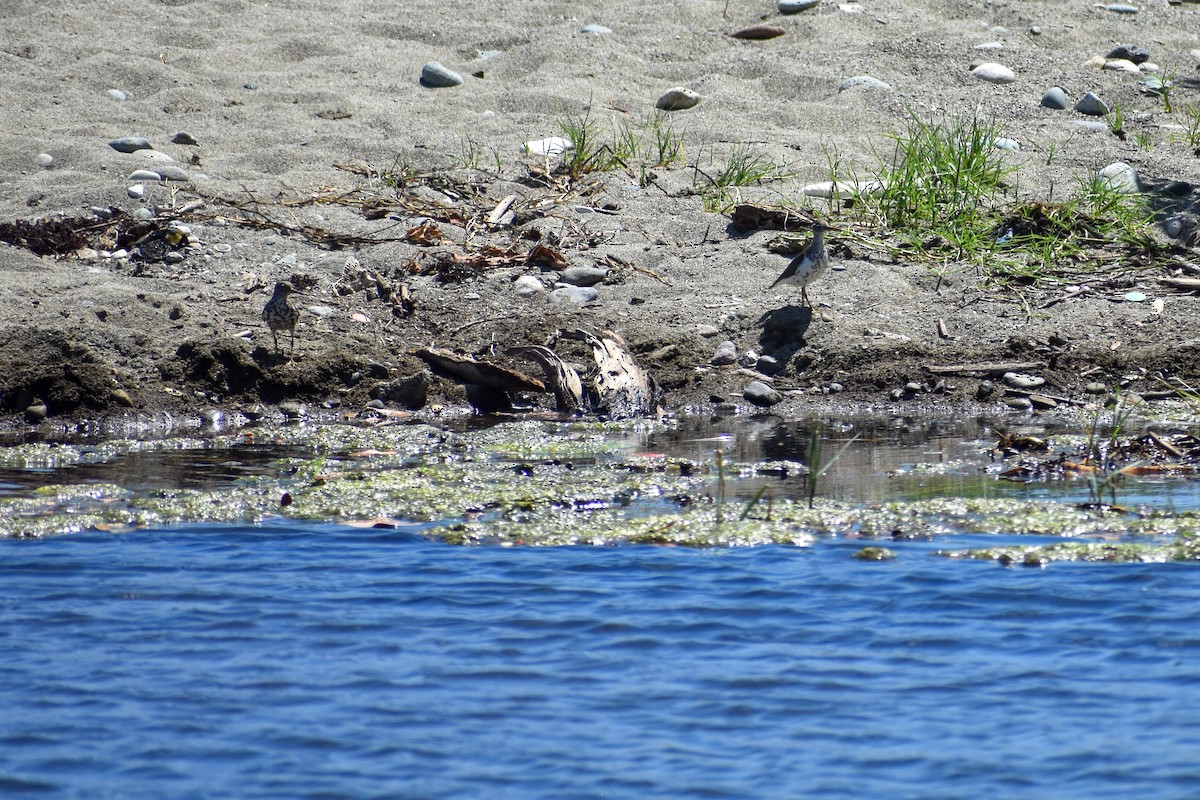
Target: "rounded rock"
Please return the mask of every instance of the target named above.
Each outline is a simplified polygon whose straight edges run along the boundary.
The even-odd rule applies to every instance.
[[[1125,194],[1131,194],[1139,191],[1139,180],[1136,170],[1130,165],[1124,162],[1114,162],[1101,169],[1097,174],[1097,181],[1105,188]]]
[[[751,40],[767,40],[779,37],[785,35],[786,31],[782,27],[766,24],[759,24],[738,30],[729,36],[735,38]]]
[[[107,93],[110,98],[116,101],[125,101],[127,98],[127,94],[121,90],[113,88],[108,90]]]
[[[738,359],[738,353],[736,344],[731,341],[725,341],[718,346],[711,360],[711,364],[715,366],[722,366],[735,364]]]
[[[189,182],[193,179],[190,174],[185,170],[179,167],[171,165],[165,165],[156,169],[162,180],[167,181]]]
[[[807,10],[815,8],[820,5],[820,0],[779,0],[777,7],[780,14],[795,14]]]
[[[1110,12],[1121,14],[1137,14],[1139,9],[1135,6],[1124,4],[1110,4],[1103,7]]]
[[[528,275],[523,275],[514,282],[514,291],[520,297],[529,298],[540,294],[545,291],[545,287],[541,280],[534,276]]]
[[[39,153],[34,160],[36,165],[42,168],[48,168],[52,165],[54,160],[53,156],[47,153]]]
[[[162,180],[162,176],[158,172],[144,169],[139,169],[130,173],[127,179],[131,181],[151,181],[158,182]]]
[[[1103,65],[1102,69],[1130,74],[1141,74],[1141,70],[1137,65],[1130,61],[1122,59],[1107,60]]]
[[[1112,49],[1106,54],[1106,58],[1113,59],[1124,59],[1136,64],[1144,63],[1150,59],[1150,52],[1145,48],[1137,45],[1127,44],[1122,44]]]
[[[892,87],[887,83],[872,76],[868,75],[859,75],[847,79],[840,84],[838,90],[839,92],[854,89],[863,89],[881,91],[892,91]]]
[[[135,184],[127,188],[127,194],[131,199],[140,200],[145,197],[146,189],[143,184]]]
[[[1008,386],[1013,388],[1026,390],[1038,387],[1045,383],[1045,379],[1040,377],[1023,373],[1009,372],[1005,372],[1002,378],[1003,382]]]
[[[422,68],[419,81],[421,85],[430,88],[448,88],[463,84],[464,80],[461,75],[436,61],[429,61]]]
[[[1093,92],[1088,92],[1074,105],[1077,112],[1091,116],[1106,116],[1109,112],[1109,108],[1098,95]]]
[[[548,294],[548,298],[551,303],[560,304],[571,304],[581,306],[598,299],[598,292],[594,288],[569,286],[556,289]]]
[[[1067,110],[1070,106],[1066,91],[1061,87],[1056,86],[1047,90],[1043,95],[1041,101],[1041,106],[1057,110]]]
[[[1008,84],[1016,81],[1016,75],[1012,70],[998,63],[988,62],[977,66],[972,69],[970,73],[973,77],[983,81],[995,84]]]
[[[589,24],[582,27],[580,32],[585,34],[596,35],[609,35],[613,33],[612,29],[602,25],[596,24]]]
[[[199,142],[189,133],[182,131],[176,131],[172,137],[171,142],[178,145],[198,146]]]
[[[38,400],[36,400],[24,410],[24,417],[27,423],[36,424],[44,420],[48,415],[48,409],[45,403]]]
[[[148,140],[143,137],[130,137],[122,137],[109,141],[108,145],[113,149],[123,153],[131,153],[141,150],[154,148]]]
[[[562,272],[559,278],[560,282],[568,285],[585,287],[592,286],[602,282],[608,275],[608,269],[593,267],[571,267]]]
[[[753,381],[744,388],[743,396],[747,401],[756,406],[763,407],[769,407],[777,404],[783,400],[783,396],[775,389],[762,381]]]
[[[697,105],[701,99],[699,94],[684,87],[673,87],[660,96],[655,104],[657,108],[664,111],[672,111],[689,109]]]

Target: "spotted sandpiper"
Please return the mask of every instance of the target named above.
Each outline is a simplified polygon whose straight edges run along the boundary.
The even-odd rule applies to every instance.
[[[297,291],[291,282],[281,281],[276,283],[273,294],[264,307],[262,317],[274,337],[275,352],[279,353],[278,332],[286,330],[291,334],[291,349],[294,350],[295,328],[299,318],[299,312],[288,303],[289,296]]]
[[[812,305],[807,295],[807,286],[827,271],[831,263],[824,245],[824,233],[838,229],[820,220],[813,220],[808,227],[813,231],[813,237],[809,245],[799,254],[794,257],[783,272],[771,285],[768,290],[773,289],[782,284],[798,285],[802,292],[802,303],[812,309]]]

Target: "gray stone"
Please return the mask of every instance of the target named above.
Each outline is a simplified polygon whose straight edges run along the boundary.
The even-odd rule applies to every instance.
[[[108,90],[107,93],[110,98],[116,101],[125,101],[127,98],[127,94],[121,90],[113,88]]]
[[[1098,95],[1093,92],[1088,92],[1074,105],[1077,112],[1091,116],[1106,116],[1109,112],[1109,108]]]
[[[586,287],[567,286],[551,291],[548,296],[549,302],[557,304],[572,304],[582,306],[597,299],[598,293],[594,288]]]
[[[179,145],[198,146],[199,143],[193,136],[186,132],[178,131],[172,136],[171,143]]]
[[[534,276],[528,275],[523,275],[514,282],[514,290],[517,295],[526,298],[538,295],[545,291],[545,287],[541,280]]]
[[[882,91],[892,91],[892,87],[887,83],[872,76],[868,75],[862,75],[848,78],[839,85],[839,92],[854,89],[862,89]]]
[[[970,73],[975,78],[994,84],[1007,84],[1016,81],[1016,74],[1010,69],[1000,64],[988,62],[977,66],[972,69]]]
[[[793,14],[818,7],[821,0],[779,0],[777,6],[779,13],[784,14]]]
[[[142,137],[122,137],[109,141],[109,146],[118,152],[129,153],[144,149],[154,149],[149,141]]]
[[[769,407],[777,404],[783,400],[783,396],[776,390],[767,384],[761,381],[753,381],[744,388],[743,395],[746,400],[754,405],[761,407]]]
[[[1100,382],[1091,382],[1086,385],[1084,389],[1086,393],[1096,395],[1104,394],[1108,391],[1106,385]]]
[[[694,107],[700,102],[701,98],[699,94],[684,87],[673,87],[660,96],[656,103],[656,107],[661,110],[668,111],[684,110]]]
[[[1041,106],[1057,110],[1065,110],[1071,107],[1065,90],[1061,87],[1056,86],[1047,90],[1043,95],[1041,99]]]
[[[1114,162],[1101,169],[1097,174],[1097,182],[1109,189],[1125,194],[1136,193],[1139,189],[1139,180],[1136,170],[1130,165],[1124,162]]]
[[[35,158],[35,164],[42,168],[48,168],[53,164],[54,160],[53,156],[47,153],[40,153]]]
[[[770,376],[775,375],[782,371],[783,367],[775,357],[767,355],[761,355],[757,361],[756,368],[760,373]]]
[[[710,338],[720,334],[720,328],[714,325],[708,324],[702,324],[697,327],[697,333],[704,338]]]
[[[164,181],[174,181],[185,182],[193,180],[191,176],[185,169],[172,165],[163,165],[156,170]]]
[[[146,190],[144,185],[139,183],[128,187],[127,194],[131,199],[140,200],[144,198]]]
[[[571,267],[563,271],[559,278],[560,282],[574,286],[592,286],[601,282],[608,276],[608,269],[593,267]]]
[[[1002,379],[1006,386],[1018,389],[1030,389],[1038,387],[1045,383],[1045,379],[1040,377],[1023,373],[1009,372],[1005,372]]]
[[[1108,11],[1121,14],[1134,14],[1138,13],[1138,8],[1135,6],[1123,4],[1110,4],[1103,7]]]
[[[608,35],[614,33],[611,29],[605,26],[597,24],[589,24],[582,27],[580,32],[582,33],[594,35]]]
[[[738,358],[738,353],[736,344],[731,341],[725,341],[718,346],[710,362],[716,366],[732,365],[736,363]]]
[[[420,77],[420,85],[430,88],[446,88],[461,85],[464,81],[461,75],[436,61],[430,61],[423,66]]]
[[[158,182],[162,180],[161,175],[155,171],[144,169],[138,169],[129,174],[127,179],[131,181],[151,181]]]

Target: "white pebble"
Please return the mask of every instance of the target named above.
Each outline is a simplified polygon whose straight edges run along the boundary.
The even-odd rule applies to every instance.
[[[1016,81],[1016,74],[1010,69],[1000,64],[990,62],[979,65],[972,69],[970,74],[978,79],[991,83],[998,84],[1007,84]]]
[[[113,88],[115,89],[109,89],[107,93],[110,97],[112,99],[116,101],[123,101],[127,99],[127,94],[121,90]]]
[[[526,142],[523,146],[524,153],[531,155],[557,155],[571,148],[571,141],[562,137],[550,137],[545,139]]]
[[[1139,181],[1136,170],[1128,163],[1117,161],[1103,168],[1097,173],[1097,181],[1106,188],[1125,194],[1137,193],[1139,186]]]
[[[54,160],[53,156],[47,153],[41,153],[36,156],[34,160],[37,166],[44,168],[48,168],[52,165]]]
[[[144,184],[135,184],[127,188],[127,194],[131,199],[140,200],[144,198],[146,190]]]
[[[700,102],[701,98],[699,94],[684,87],[673,87],[660,96],[656,103],[656,107],[661,110],[668,111],[682,110],[694,107]]]

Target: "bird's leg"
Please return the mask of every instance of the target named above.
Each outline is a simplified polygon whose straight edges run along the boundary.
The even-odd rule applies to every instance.
[[[812,304],[807,295],[806,287],[802,287],[802,306],[806,306],[811,309],[813,308]]]
[[[272,333],[274,342],[274,349],[276,354],[278,354],[279,350],[278,340],[276,331],[272,329]]]

